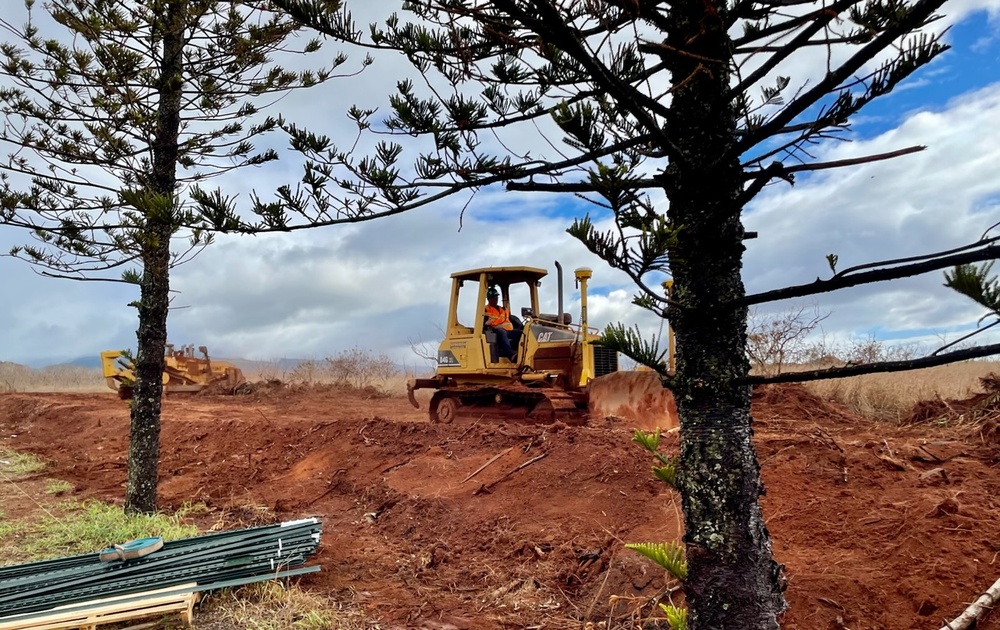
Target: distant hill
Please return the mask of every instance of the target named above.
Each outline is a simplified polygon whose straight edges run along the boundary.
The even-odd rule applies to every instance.
[[[59,360],[59,358],[41,358],[21,359],[17,364],[9,361],[0,360],[0,364],[6,364],[7,366],[16,365],[29,369],[38,370],[53,368],[99,368],[101,365],[99,353],[92,356],[82,356],[77,358],[66,360]]]
[[[95,354],[92,356],[82,356],[62,363],[56,364],[51,367],[68,366],[76,366],[90,368],[97,368],[101,367],[101,361],[99,356]]]
[[[245,371],[255,372],[266,371],[279,374],[291,372],[302,363],[305,359],[281,359],[268,361],[264,360],[254,360],[238,358],[218,357],[210,354],[210,359],[229,362]],[[38,368],[54,368],[66,366],[92,368],[101,368],[101,362],[99,353],[78,357],[74,359],[54,364],[35,361],[30,364]],[[195,356],[201,358],[200,353]]]

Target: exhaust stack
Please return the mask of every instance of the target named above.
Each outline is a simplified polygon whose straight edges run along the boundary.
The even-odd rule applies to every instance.
[[[557,299],[557,315],[556,320],[562,323],[564,319],[563,313],[564,311],[563,296],[563,270],[561,264],[557,261],[553,261],[557,270],[557,290],[558,294]]]
[[[582,368],[580,378],[580,385],[587,385],[594,376],[593,371],[594,360],[593,355],[593,347],[588,341],[589,332],[587,310],[587,284],[592,275],[592,271],[588,268],[580,268],[575,270],[576,285],[580,291],[581,304],[580,333],[582,348]]]

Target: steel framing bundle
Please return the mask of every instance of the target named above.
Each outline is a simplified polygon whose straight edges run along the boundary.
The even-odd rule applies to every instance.
[[[141,558],[101,562],[98,552],[0,568],[0,630],[8,628],[36,627],[56,608],[63,617],[67,611],[84,611],[112,599],[117,602],[139,601],[145,593],[171,594],[204,592],[259,581],[320,571],[320,566],[304,566],[319,544],[321,525],[317,519],[310,518],[272,525],[215,533],[167,542],[160,549]]]

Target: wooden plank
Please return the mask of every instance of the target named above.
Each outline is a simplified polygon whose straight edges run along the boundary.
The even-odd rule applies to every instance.
[[[145,599],[159,596],[165,594],[171,594],[184,595],[197,589],[199,583],[195,582],[188,583],[156,589],[112,596],[79,602],[60,605],[51,609],[52,611],[84,606],[88,607],[93,606],[120,601],[126,599],[140,598]]]
[[[99,625],[141,617],[176,612],[180,612],[184,622],[190,625],[193,617],[193,607],[200,595],[191,591],[184,593],[163,594],[134,601],[113,601],[144,596],[150,592],[137,594],[119,596],[64,606],[63,610],[53,609],[51,614],[4,622],[0,622],[0,630],[55,630],[84,627],[93,628]],[[162,591],[177,590],[173,589],[158,589]]]
[[[95,629],[99,626],[144,617],[166,615],[172,613],[186,611],[189,606],[188,602],[177,602],[169,604],[165,604],[105,614],[99,614],[48,623],[44,619],[19,627],[25,630],[67,630],[75,628],[84,628]]]

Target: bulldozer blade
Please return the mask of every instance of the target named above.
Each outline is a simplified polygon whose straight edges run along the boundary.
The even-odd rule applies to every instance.
[[[407,398],[414,408],[419,408],[419,404],[414,393],[418,389],[428,389],[426,388],[436,389],[445,385],[447,379],[433,378],[415,378],[407,380]]]
[[[679,426],[676,404],[670,390],[664,388],[658,375],[651,371],[618,371],[592,380],[588,386],[588,408],[592,418],[614,417],[636,429],[649,430],[668,430]]]

